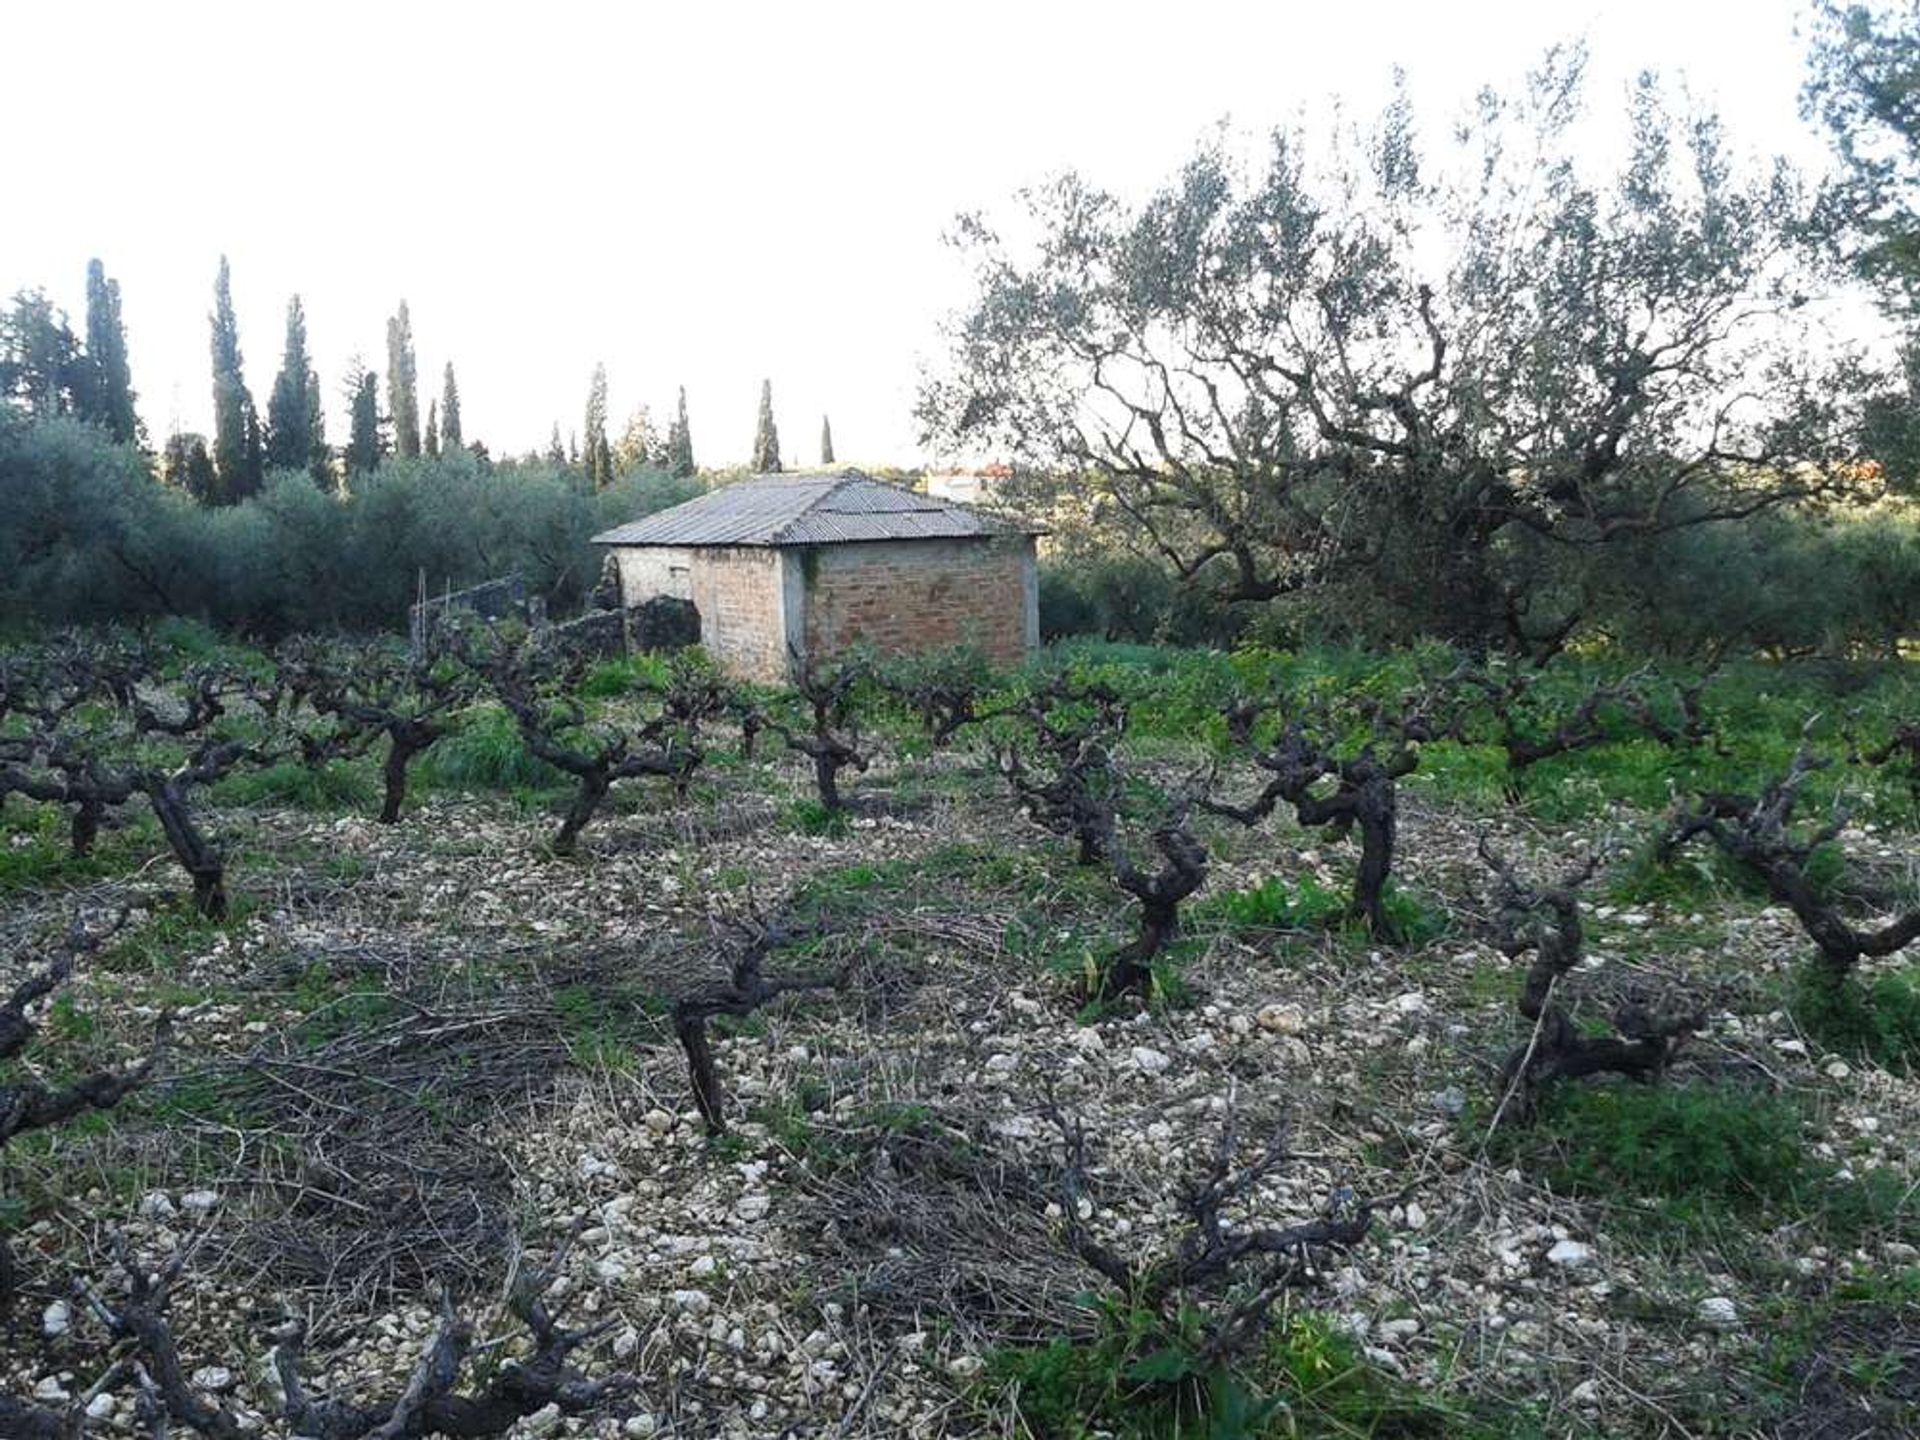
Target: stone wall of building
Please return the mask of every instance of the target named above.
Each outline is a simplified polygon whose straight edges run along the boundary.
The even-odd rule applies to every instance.
[[[1037,593],[1032,540],[1026,536],[1005,539],[883,542],[823,546],[792,555],[804,578],[804,639],[809,654],[829,654],[855,644],[868,644],[883,653],[906,654],[970,644],[1001,664],[1018,664],[1037,641]]]
[[[769,547],[736,547],[702,547],[691,552],[690,597],[700,616],[702,647],[729,672],[742,678],[777,684],[789,674],[783,552]]]

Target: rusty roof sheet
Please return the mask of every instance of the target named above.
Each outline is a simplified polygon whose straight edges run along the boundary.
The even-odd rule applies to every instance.
[[[1039,533],[1035,527],[989,515],[954,502],[920,494],[852,470],[838,473],[758,476],[722,487],[686,503],[596,535],[592,543],[619,546],[697,546],[706,545],[785,546],[894,540],[970,538]]]

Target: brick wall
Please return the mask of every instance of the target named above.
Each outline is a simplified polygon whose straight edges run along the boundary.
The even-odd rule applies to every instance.
[[[884,542],[823,546],[793,558],[805,577],[805,640],[809,653],[826,654],[856,643],[867,643],[884,653],[913,653],[971,643],[999,663],[1017,663],[1025,658],[1031,639],[1030,613],[1033,605],[1032,542],[1024,539]]]
[[[690,596],[700,615],[702,645],[730,674],[771,684],[784,679],[789,669],[783,589],[783,552],[771,548],[744,547],[701,547],[692,552]]]

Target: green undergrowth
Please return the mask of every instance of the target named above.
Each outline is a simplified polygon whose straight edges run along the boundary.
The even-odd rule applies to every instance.
[[[1909,971],[1893,971],[1862,979],[1856,976],[1837,978],[1809,964],[1795,980],[1790,1001],[1791,1014],[1802,1030],[1826,1049],[1869,1060],[1895,1070],[1912,1071],[1920,1059],[1920,989]]]
[[[356,811],[377,806],[382,791],[370,765],[364,762],[337,762],[314,768],[294,761],[283,761],[263,768],[238,772],[222,780],[210,793],[218,803],[247,806],[283,806],[321,813]]]
[[[435,744],[419,761],[414,774],[423,787],[460,791],[558,791],[570,784],[567,775],[529,752],[511,715],[502,707],[488,702],[469,709],[458,729]]]
[[[664,997],[637,984],[571,984],[554,989],[552,998],[555,1014],[576,1063],[585,1068],[629,1075],[637,1069],[643,1047],[662,1040],[669,1005]]]
[[[1333,891],[1307,875],[1292,881],[1276,874],[1251,887],[1202,896],[1190,910],[1196,925],[1215,924],[1242,931],[1338,930],[1354,939],[1371,943],[1364,922],[1352,914],[1350,896]],[[1443,907],[1417,893],[1390,883],[1383,898],[1385,912],[1399,943],[1415,947],[1429,943],[1445,935],[1451,922]]]
[[[820,838],[845,839],[852,833],[851,814],[846,808],[830,808],[816,799],[808,797],[793,801],[787,811],[788,824],[795,833]]]
[[[61,807],[26,802],[10,797],[0,807],[0,896],[36,889],[59,889],[127,873],[154,847],[163,843],[158,825],[144,807],[127,809],[96,838],[91,854],[75,857],[71,852],[69,815]]]
[[[1453,1437],[1526,1433],[1522,1430],[1480,1430],[1468,1415],[1394,1378],[1366,1361],[1359,1345],[1320,1317],[1301,1313],[1279,1318],[1256,1354],[1232,1368],[1201,1358],[1205,1327],[1201,1313],[1185,1308],[1170,1322],[1156,1312],[1112,1300],[1092,1301],[1093,1323],[1089,1335],[996,1351],[989,1359],[984,1381],[994,1394],[1007,1396],[1035,1440],[1176,1440],[1250,1440],[1254,1437]]]
[[[1549,1093],[1529,1123],[1504,1123],[1489,1142],[1489,1158],[1537,1177],[1556,1193],[1623,1206],[1662,1229],[1696,1236],[1790,1225],[1820,1233],[1836,1244],[1855,1244],[1868,1235],[1886,1239],[1908,1236],[1920,1218],[1901,1178],[1886,1170],[1853,1171],[1815,1155],[1807,1113],[1788,1098],[1724,1081],[1687,1084],[1564,1083]],[[1485,1105],[1470,1108],[1462,1123],[1476,1143],[1490,1119]]]

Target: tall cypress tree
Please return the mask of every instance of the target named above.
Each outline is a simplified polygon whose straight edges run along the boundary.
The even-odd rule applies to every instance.
[[[86,351],[93,378],[82,417],[105,427],[119,443],[134,444],[142,437],[132,387],[118,281],[107,278],[102,262],[96,258],[89,260],[87,272]]]
[[[253,400],[243,378],[242,359],[231,296],[229,263],[224,255],[220,258],[215,291],[215,309],[211,319],[211,341],[215,430],[212,456],[216,477],[215,497],[217,503],[232,503],[259,491],[264,468],[258,419]]]
[[[368,475],[377,469],[385,449],[378,405],[378,376],[356,362],[349,380],[350,438],[345,458],[348,479]]]
[[[549,444],[545,457],[548,464],[555,466],[564,466],[567,461],[567,453],[562,441],[557,421],[553,425]]]
[[[458,452],[464,445],[458,389],[452,364],[448,362],[444,367],[443,394],[440,409],[441,438],[443,449],[449,453]]]
[[[781,469],[778,434],[773,415],[770,380],[763,380],[757,425],[752,455],[751,468],[756,473],[779,473]]]
[[[268,399],[265,464],[274,469],[304,469],[324,489],[332,484],[317,377],[309,356],[303,306],[297,294],[289,300],[283,361]]]
[[[584,465],[595,489],[604,489],[613,482],[614,474],[611,450],[607,434],[607,375],[604,362],[595,365],[591,380],[585,418],[585,438]]]
[[[388,407],[393,429],[396,454],[402,458],[417,458],[421,452],[420,414],[418,407],[416,364],[407,303],[402,299],[396,315],[389,319],[387,334],[388,358]]]
[[[823,414],[820,448],[822,466],[831,466],[835,461],[832,435],[829,418]]]
[[[438,404],[437,400],[430,400],[423,441],[424,453],[428,458],[437,459],[441,456],[441,440],[439,431]]]
[[[683,385],[679,389],[676,415],[670,426],[667,443],[667,462],[670,473],[679,478],[691,478],[696,474],[696,469],[691,440],[685,389]]]

